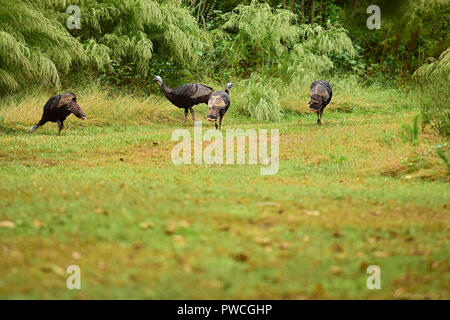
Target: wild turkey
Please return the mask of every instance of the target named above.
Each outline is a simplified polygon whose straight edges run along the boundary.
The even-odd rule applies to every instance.
[[[321,125],[321,119],[324,108],[330,103],[332,96],[332,88],[330,83],[324,80],[317,80],[312,83],[310,89],[310,93],[311,99],[308,103],[312,112],[316,112],[318,114],[318,118],[317,123]]]
[[[215,123],[215,128],[218,129],[217,121],[219,118],[219,130],[221,129],[222,121],[223,117],[227,111],[230,105],[229,89],[234,85],[232,83],[228,83],[224,91],[219,91],[211,93],[208,103],[209,111],[207,116],[207,120]]]
[[[86,119],[86,115],[78,104],[74,93],[65,93],[63,94],[54,96],[49,99],[46,103],[44,107],[43,114],[40,121],[36,124],[31,127],[30,130],[31,133],[35,131],[38,128],[44,125],[48,121],[52,122],[56,122],[59,129],[58,134],[59,136],[63,127],[64,120],[72,113],[78,118],[84,120]]]
[[[195,114],[192,106],[202,103],[207,104],[211,93],[214,91],[212,88],[202,84],[195,84],[191,83],[178,86],[179,87],[171,88],[167,87],[160,76],[156,76],[154,79],[161,88],[166,98],[174,105],[179,108],[184,108],[185,112],[184,125],[186,122],[189,110],[191,112],[194,123],[195,123]]]

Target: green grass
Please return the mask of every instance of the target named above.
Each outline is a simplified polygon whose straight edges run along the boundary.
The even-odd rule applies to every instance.
[[[306,100],[289,94],[280,99],[286,111],[280,123],[259,123],[231,112],[224,117],[224,128],[275,128],[280,130],[280,170],[275,176],[260,176],[260,165],[173,165],[169,155],[175,143],[170,140],[173,130],[182,126],[183,113],[160,97],[136,98],[125,96],[108,97],[108,93],[93,90],[79,93],[79,100],[88,117],[83,123],[71,115],[62,134],[58,138],[56,125],[48,124],[31,135],[25,130],[38,120],[47,96],[39,93],[3,100],[0,110],[0,192],[0,221],[13,221],[13,228],[0,227],[0,298],[60,298],[64,299],[115,298],[181,299],[185,298],[292,299],[353,298],[359,299],[422,298],[448,299],[449,269],[449,172],[436,150],[448,153],[448,144],[431,131],[420,131],[418,146],[403,141],[401,123],[411,123],[416,112],[412,106],[396,105],[391,91],[362,97],[357,91],[354,105],[350,93],[337,94],[323,116],[324,126],[315,125],[315,115],[307,113]],[[82,290],[66,290],[66,267],[73,264],[81,266]],[[367,290],[368,265],[380,265],[382,290]],[[195,113],[204,119],[208,107],[198,106]],[[213,126],[203,121],[204,128]]]

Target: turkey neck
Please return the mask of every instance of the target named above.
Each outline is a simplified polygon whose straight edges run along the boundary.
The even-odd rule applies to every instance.
[[[161,84],[161,88],[163,92],[167,99],[169,99],[169,101],[173,102],[172,100],[173,98],[172,89],[167,86],[163,83]]]
[[[172,88],[167,87],[164,82],[163,84],[162,82],[161,87],[161,88],[164,93],[168,93],[170,94],[172,90],[170,89]]]
[[[180,103],[183,104],[183,101],[180,101],[180,97],[176,97],[178,96],[175,94],[174,95],[173,89],[168,87],[163,83],[162,83],[161,87],[164,95],[171,103],[178,107],[180,107]]]

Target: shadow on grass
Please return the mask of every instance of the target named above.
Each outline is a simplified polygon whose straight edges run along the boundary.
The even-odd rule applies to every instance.
[[[4,125],[0,125],[0,134],[13,135],[18,135],[28,133],[26,130],[16,128],[12,127],[9,127]]]
[[[15,136],[25,136],[29,135],[30,136],[35,135],[46,136],[50,136],[57,135],[58,131],[57,126],[54,131],[44,130],[39,131],[39,129],[33,133],[29,133],[29,128],[21,128],[13,127],[2,125],[0,125],[0,134]],[[63,133],[62,131],[61,136]]]

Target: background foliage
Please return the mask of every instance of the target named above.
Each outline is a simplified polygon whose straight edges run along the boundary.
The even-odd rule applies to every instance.
[[[424,82],[411,82],[411,76],[422,64],[428,65],[428,58],[437,58],[449,47],[448,22],[449,7],[444,0],[419,1],[375,1],[382,8],[382,27],[378,30],[368,30],[366,26],[366,7],[374,1],[290,0],[274,1],[140,0],[20,0],[16,1],[0,0],[0,95],[6,95],[21,89],[42,86],[56,89],[97,82],[104,86],[118,90],[133,90],[145,94],[155,89],[150,80],[152,75],[160,74],[170,86],[189,81],[213,81],[222,84],[241,81],[247,85],[248,101],[271,94],[267,102],[239,108],[243,114],[262,120],[279,119],[279,97],[291,92],[305,90],[312,80],[325,77],[357,77],[362,83],[371,84],[377,82],[385,86],[397,86],[412,89],[419,83],[422,94],[423,119],[445,134],[448,116],[438,113],[447,108],[426,101],[436,86],[426,87]],[[66,26],[68,5],[78,5],[81,10],[81,29],[69,30]],[[434,73],[427,77],[437,82],[447,80],[443,74]]]
[[[426,63],[417,70],[414,75],[419,85],[421,94],[419,99],[421,107],[424,124],[429,124],[438,130],[442,134],[446,136],[450,136],[450,110],[448,104],[450,100],[450,50],[448,49],[437,59],[429,58]]]

